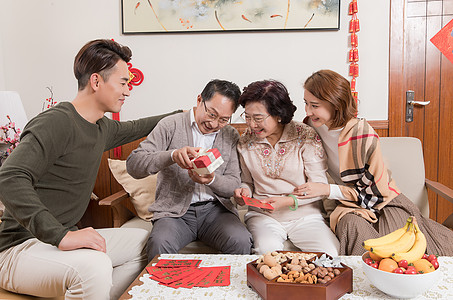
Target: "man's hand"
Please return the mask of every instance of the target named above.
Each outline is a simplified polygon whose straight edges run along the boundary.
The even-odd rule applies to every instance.
[[[296,187],[293,192],[293,195],[297,196],[302,199],[307,199],[312,198],[318,196],[328,196],[330,193],[330,186],[329,184],[313,182],[308,182],[306,183]]]
[[[214,173],[202,175],[200,175],[194,171],[190,169],[188,172],[189,177],[195,182],[201,184],[206,184],[210,183],[213,179],[215,174]]]
[[[174,162],[178,164],[181,168],[188,169],[192,167],[192,164],[191,159],[192,159],[198,156],[198,151],[202,148],[200,147],[195,147],[185,146],[185,147],[178,149],[173,152],[172,158]]]
[[[78,249],[83,248],[88,248],[93,249],[99,251],[106,252],[106,248],[105,239],[96,231],[91,227],[86,228],[75,231],[69,231],[63,238],[58,246],[59,249],[65,251]]]
[[[249,197],[250,197],[249,190],[246,188],[237,188],[239,189],[235,189],[234,194],[234,198],[236,203],[241,206],[245,205],[245,203],[242,197],[242,196]]]

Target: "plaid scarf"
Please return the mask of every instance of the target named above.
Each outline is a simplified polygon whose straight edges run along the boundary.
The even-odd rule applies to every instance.
[[[339,136],[338,149],[339,156],[340,176],[342,180],[346,185],[341,185],[340,188],[344,196],[351,201],[340,200],[341,204],[337,206],[331,216],[331,228],[334,230],[341,217],[350,212],[353,212],[374,223],[377,219],[375,212],[382,208],[400,193],[396,185],[385,166],[380,147],[379,137],[372,127],[363,119],[354,118],[349,121]]]

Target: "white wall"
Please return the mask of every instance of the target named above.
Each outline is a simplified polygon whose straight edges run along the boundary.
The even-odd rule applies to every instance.
[[[46,86],[52,86],[56,101],[71,101],[76,94],[77,86],[72,70],[74,56],[87,41],[97,38],[111,38],[130,47],[133,52],[132,64],[146,75],[143,84],[133,88],[131,96],[123,107],[122,120],[162,113],[179,108],[189,108],[195,104],[196,97],[209,80],[215,78],[227,79],[236,82],[241,88],[252,81],[271,78],[282,81],[288,88],[293,100],[298,107],[296,118],[301,119],[304,115],[302,82],[313,72],[323,68],[330,68],[349,78],[347,56],[349,31],[348,0],[341,0],[341,31],[311,31],[232,33],[121,35],[121,10],[120,1],[102,0],[54,1],[48,0],[0,0],[0,67],[3,58],[3,72],[0,76],[0,89],[19,91],[29,119],[39,113],[43,102],[49,95]],[[388,100],[388,43],[389,1],[380,1],[379,6],[373,1],[359,1],[359,15],[361,29],[359,33],[360,75],[357,82],[360,100],[359,115],[374,120],[387,120]]]
[[[5,82],[5,78],[4,80],[5,74],[3,63],[4,58],[3,54],[3,50],[2,37],[0,33],[0,90],[4,90],[6,89]]]

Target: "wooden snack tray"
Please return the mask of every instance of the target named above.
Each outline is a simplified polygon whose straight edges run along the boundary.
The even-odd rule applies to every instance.
[[[271,300],[283,299],[288,300],[295,299],[299,300],[308,299],[312,300],[325,299],[337,299],[346,293],[351,293],[353,289],[353,270],[342,263],[343,268],[336,268],[340,270],[340,274],[336,276],[330,281],[324,284],[322,283],[311,284],[301,283],[289,283],[277,282],[278,277],[268,281],[256,268],[257,265],[256,260],[247,264],[246,268],[247,274],[247,285],[253,289],[262,299]],[[301,253],[315,253],[319,257],[325,253],[319,252],[298,252]],[[276,251],[283,253],[292,252],[297,253],[293,251]]]

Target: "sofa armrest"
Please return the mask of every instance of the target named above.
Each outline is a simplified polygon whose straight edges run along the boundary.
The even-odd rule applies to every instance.
[[[136,212],[131,210],[128,206],[128,202],[130,202],[129,195],[126,191],[122,190],[115,193],[99,201],[98,204],[104,206],[110,206],[112,210],[112,214],[113,222],[112,227],[117,228],[121,227],[124,223],[136,216]]]
[[[438,182],[427,179],[425,179],[425,183],[427,187],[434,191],[435,193],[444,198],[450,202],[453,203],[453,189],[451,189],[448,187]]]
[[[114,206],[120,203],[126,199],[129,198],[129,194],[124,190],[122,190],[120,191],[115,193],[99,201],[99,205],[112,206]]]

